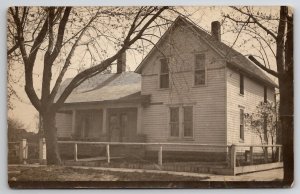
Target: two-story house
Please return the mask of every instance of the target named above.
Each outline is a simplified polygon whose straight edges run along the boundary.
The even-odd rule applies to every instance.
[[[259,68],[240,53],[221,42],[220,22],[212,22],[211,33],[207,32],[190,21],[182,17],[178,17],[160,39],[134,72],[119,72],[119,74],[103,74],[92,78],[92,83],[87,81],[70,95],[57,117],[58,135],[66,137],[76,136],[89,137],[83,130],[94,131],[92,137],[102,141],[134,141],[138,140],[129,136],[139,137],[140,135],[144,137],[143,141],[150,142],[167,142],[229,145],[234,144],[259,144],[259,138],[245,128],[244,113],[252,113],[260,101],[275,101],[274,95],[276,84]],[[175,145],[163,149],[173,151],[223,151],[219,149],[209,148],[190,147]],[[117,90],[123,90],[124,94]],[[152,149],[150,145],[147,149]]]

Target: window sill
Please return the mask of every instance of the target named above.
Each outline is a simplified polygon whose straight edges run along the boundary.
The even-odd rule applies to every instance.
[[[170,137],[166,140],[171,141],[178,141],[182,142],[187,141],[194,141],[196,140],[192,137]]]
[[[239,143],[244,143],[244,141],[245,140],[241,139],[240,138]]]
[[[240,96],[243,97],[244,97],[244,94],[239,93]]]

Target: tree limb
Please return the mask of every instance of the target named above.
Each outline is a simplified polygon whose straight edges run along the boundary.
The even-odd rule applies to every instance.
[[[268,68],[264,65],[262,64],[258,61],[251,55],[250,54],[248,58],[259,67],[270,74],[278,78],[279,77],[278,73]]]

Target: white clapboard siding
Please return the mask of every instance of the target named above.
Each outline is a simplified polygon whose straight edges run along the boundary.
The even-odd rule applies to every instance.
[[[225,111],[226,103],[225,99],[226,95],[225,88],[226,88],[225,77],[225,63],[215,52],[211,50],[209,46],[191,32],[185,29],[176,29],[169,39],[176,48],[168,47],[168,44],[163,44],[161,50],[166,51],[165,55],[169,57],[170,63],[170,89],[159,89],[159,68],[160,70],[159,60],[161,56],[160,52],[153,52],[142,71],[142,94],[151,94],[151,104],[143,110],[143,130],[147,137],[147,142],[178,142],[212,144],[226,144],[226,132]],[[192,140],[182,138],[178,139],[170,138],[169,133],[169,106],[176,105],[193,105],[193,112],[194,136]],[[194,86],[194,61],[196,53],[204,53],[206,58],[207,74],[207,83],[203,86]],[[178,150],[187,150],[210,151],[206,148],[193,147],[185,148],[178,146],[174,146],[168,149]]]
[[[58,113],[56,113],[56,125],[57,129],[58,137],[71,137],[72,131],[72,114]]]
[[[227,68],[227,132],[228,144],[261,144],[259,137],[255,135],[245,126],[245,135],[244,133],[245,140],[241,142],[239,137],[240,119],[240,109],[243,108],[245,113],[249,113],[250,114],[255,112],[257,106],[260,102],[264,100],[264,85],[247,77],[248,76],[244,75],[244,95],[240,95],[240,80],[239,82],[240,77],[239,73],[233,69]],[[268,88],[268,101],[274,101],[274,88]]]

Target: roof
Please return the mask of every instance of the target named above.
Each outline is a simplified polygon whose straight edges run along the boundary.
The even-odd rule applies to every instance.
[[[209,45],[219,54],[226,59],[227,63],[231,67],[233,67],[244,72],[250,76],[259,80],[270,86],[274,87],[278,87],[276,83],[269,77],[258,67],[247,58],[243,55],[231,47],[230,47],[222,42],[217,40],[208,32],[203,29],[192,22],[180,16],[179,16],[164,34],[158,42],[156,46],[154,46],[150,52],[137,68],[134,72],[140,73],[146,63],[148,57],[155,49],[158,44],[161,44],[162,40],[166,37],[171,28],[181,23],[188,26],[192,30],[198,34],[201,39]]]
[[[114,73],[108,74],[99,74],[86,80],[76,88],[72,92],[66,100],[65,103],[70,103],[91,102],[98,102],[116,100],[122,100],[122,99],[126,100],[135,99],[140,96],[141,86],[141,75],[134,72],[123,72],[119,74]],[[61,92],[65,89],[72,79],[73,78],[69,78],[64,81],[59,89],[57,97],[60,96]]]

